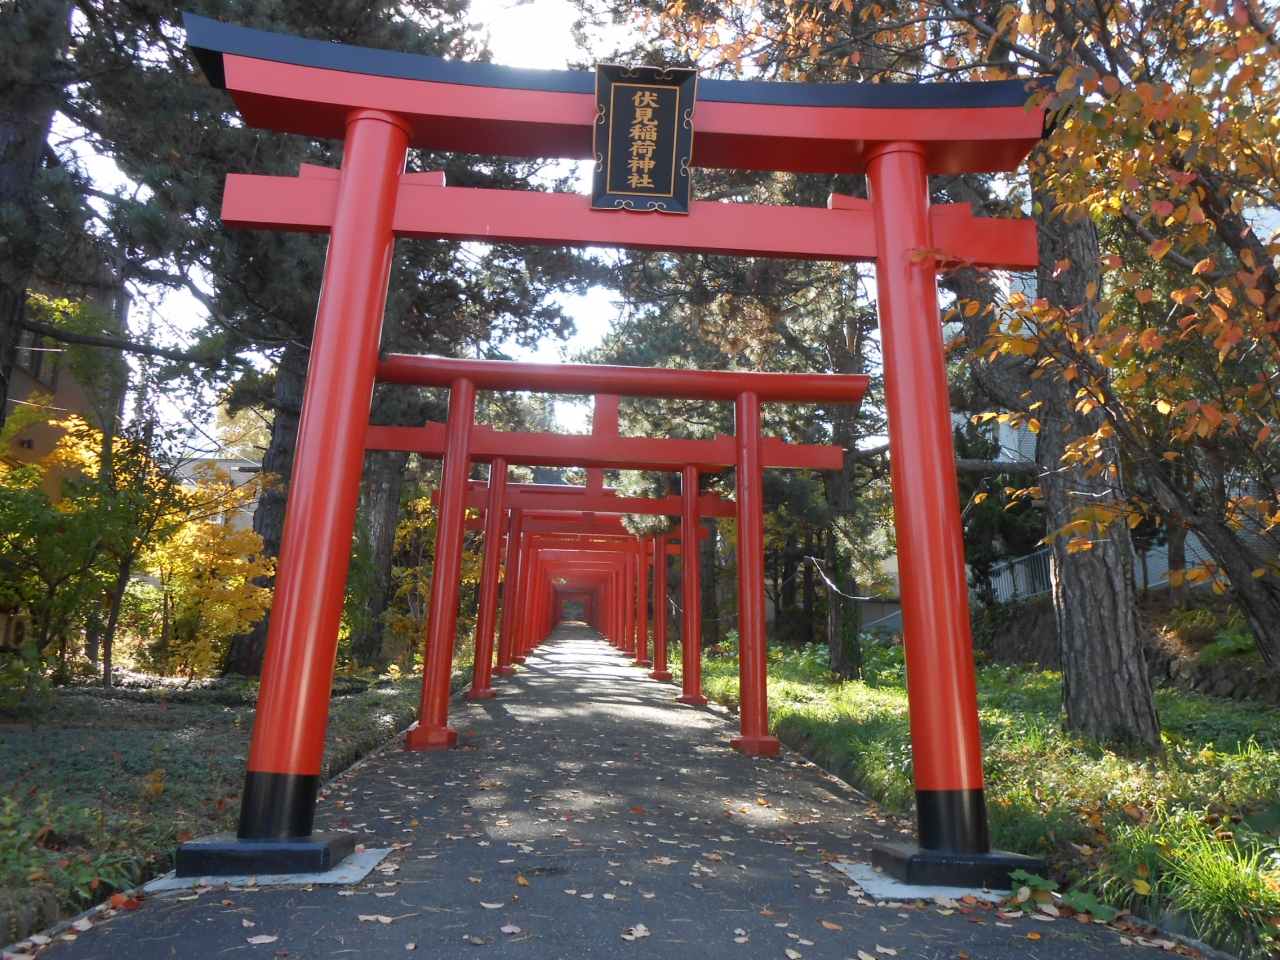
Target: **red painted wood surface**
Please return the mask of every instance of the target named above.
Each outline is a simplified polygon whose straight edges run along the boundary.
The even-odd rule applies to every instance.
[[[595,102],[593,95],[464,85],[375,76],[267,61],[230,54],[224,56],[226,83],[247,125],[326,139],[342,139],[346,117],[354,108],[375,108],[399,114],[414,127],[413,148],[523,157],[591,158]],[[787,106],[700,101],[695,109],[694,167],[822,173],[863,173],[868,147],[876,142],[909,139],[923,143],[930,173],[1014,171],[1043,133],[1044,111],[1015,107],[928,109]]]
[[[628,211],[592,211],[587,195],[450,187],[426,174],[402,176],[393,227],[398,237],[548,245],[591,246],[842,262],[873,261],[876,256],[873,210],[868,202],[836,197],[829,208],[695,201],[687,218]],[[235,174],[228,175],[222,210],[222,221],[231,227],[322,233],[329,229],[336,200],[336,180],[306,167],[298,178]],[[935,243],[947,261],[1010,269],[1033,269],[1038,263],[1034,221],[973,217],[964,204],[934,207]]]
[[[735,464],[734,438],[695,440],[631,437],[607,437],[495,431],[486,426],[473,427],[471,455],[472,462],[491,462],[496,456],[518,465],[597,467],[643,470],[679,469],[688,463],[709,470],[722,470]],[[840,469],[844,461],[842,448],[824,445],[788,444],[777,438],[765,438],[761,448],[765,468],[815,469],[820,470]],[[439,457],[444,449],[444,425],[431,423],[418,427],[369,426],[366,438],[367,449],[408,451]]]

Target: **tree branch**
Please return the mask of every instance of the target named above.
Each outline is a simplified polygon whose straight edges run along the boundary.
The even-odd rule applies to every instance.
[[[199,355],[112,338],[75,333],[62,328],[24,319],[20,324],[23,329],[66,343],[115,349],[132,353],[158,357],[176,362],[187,362],[212,367],[217,366],[223,361],[220,357]]]

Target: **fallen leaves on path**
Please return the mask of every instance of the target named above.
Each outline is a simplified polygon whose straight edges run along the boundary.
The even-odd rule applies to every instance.
[[[275,935],[269,935],[262,934],[247,938],[247,942],[251,944],[266,944],[276,942],[279,938]]]
[[[820,922],[822,926],[829,930],[836,931],[844,930],[842,926],[838,924],[825,920],[821,920]]]
[[[637,939],[651,936],[651,931],[643,924],[636,924],[621,934],[621,938],[628,941],[633,941]]]

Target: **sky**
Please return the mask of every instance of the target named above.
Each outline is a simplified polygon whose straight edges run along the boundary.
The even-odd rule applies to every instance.
[[[575,45],[571,30],[577,13],[568,0],[535,0],[521,4],[508,0],[471,0],[471,19],[487,29],[493,62],[507,66],[528,68],[563,69],[588,57]],[[597,289],[582,297],[567,298],[562,302],[575,321],[578,332],[567,344],[552,340],[545,341],[532,351],[511,348],[511,352],[542,362],[552,362],[599,343],[616,311],[607,291]],[[579,192],[589,192],[589,161],[577,164],[580,174]],[[602,36],[604,42],[620,39],[620,31]]]

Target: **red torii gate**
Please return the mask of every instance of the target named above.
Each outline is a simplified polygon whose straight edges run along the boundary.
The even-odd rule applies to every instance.
[[[686,495],[676,499],[685,532],[698,530],[698,472],[736,467],[738,537],[741,733],[732,743],[745,753],[776,755],[779,742],[767,732],[762,466],[840,469],[844,451],[832,446],[787,444],[761,437],[761,402],[860,402],[868,381],[865,376],[681,370],[567,364],[555,365],[396,356],[379,365],[381,380],[450,389],[448,423],[417,428],[370,427],[368,443],[381,449],[398,449],[442,457],[437,536],[428,621],[420,722],[407,734],[406,747],[412,750],[444,749],[455,745],[458,732],[447,725],[449,687],[471,462],[476,436],[488,440],[487,453],[495,465],[560,463],[591,468],[590,484],[573,503],[543,489],[542,507],[589,511],[593,504],[622,515],[622,501],[593,493],[602,486],[603,468],[660,470],[678,466]],[[474,421],[476,388],[596,395],[596,411],[590,436],[503,432],[477,428]],[[735,402],[736,436],[709,441],[622,437],[618,435],[619,391],[631,396],[720,400]],[[686,601],[682,649],[684,673],[681,703],[706,704],[701,692],[700,617],[697,604]],[[488,656],[495,616],[497,556],[482,572],[482,612],[477,625],[477,656]],[[700,596],[695,536],[683,538],[683,597]],[[635,513],[666,512],[662,500],[629,498]],[[523,541],[516,590],[520,598],[530,597],[524,555]],[[493,514],[506,506],[496,497],[489,512],[497,542],[498,520]],[[524,651],[529,648],[533,618],[524,617]],[[494,493],[507,487],[495,474]],[[511,504],[527,511],[533,503]]]
[[[303,168],[299,178],[229,175],[222,218],[230,226],[330,233],[238,836],[183,845],[177,863],[181,875],[321,869],[350,845],[350,838],[312,838],[331,679],[394,237],[616,247],[802,259],[876,262],[902,598],[920,848],[877,849],[886,870],[919,882],[1004,882],[1015,858],[989,853],[959,508],[935,273],[948,262],[1020,269],[1038,266],[1034,222],[974,218],[962,207],[930,207],[927,174],[1014,171],[1043,133],[1044,110],[1025,110],[1027,90],[1022,82],[922,84],[800,84],[703,80],[691,166],[866,175],[871,200],[832,197],[827,210],[695,201],[688,217],[591,210],[588,197],[445,187],[441,174],[403,174],[407,148],[537,157],[589,158],[596,115],[593,75],[581,71],[525,71],[359,48],[250,30],[187,15],[186,36],[212,85],[229,90],[247,123],[256,127],[345,141],[342,171]]]
[[[597,521],[620,524],[621,517],[628,514],[679,515],[683,512],[683,497],[651,498],[632,498],[590,494],[585,488],[565,485],[508,485],[497,479],[506,491],[517,490],[505,500],[492,486],[486,494],[485,486],[472,481],[468,507],[485,511],[485,520],[468,521],[468,529],[485,529],[485,541],[472,689],[463,695],[468,698],[485,698],[497,695],[490,685],[494,624],[498,600],[495,577],[501,551],[491,519],[509,507],[514,517],[532,516],[534,523],[554,515],[574,518],[576,522],[556,524],[554,528],[560,534],[581,527],[586,517],[594,527]],[[698,516],[734,517],[734,505],[711,494],[698,497]],[[508,665],[519,657],[500,650],[498,673],[514,672]],[[661,665],[650,674],[654,679],[672,679],[665,663],[665,631]],[[684,696],[700,696],[698,677],[687,677]],[[644,647],[638,638],[636,666],[652,666],[643,654]],[[562,509],[525,514],[537,502]],[[521,494],[536,486],[548,492],[525,499]],[[646,560],[654,537],[638,538],[644,545]],[[503,602],[508,609],[519,605],[512,592]],[[686,643],[699,644],[700,636],[686,637]],[[702,540],[709,534],[699,526],[696,534]]]

